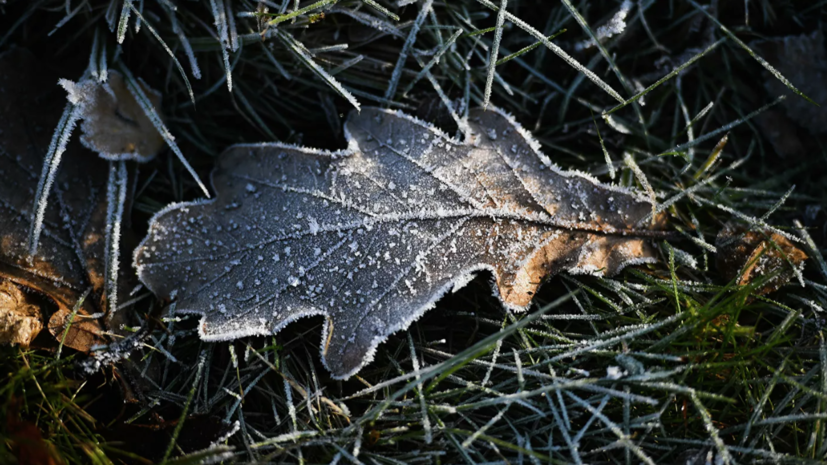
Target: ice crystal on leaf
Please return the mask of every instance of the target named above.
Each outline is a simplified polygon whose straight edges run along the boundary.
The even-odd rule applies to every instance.
[[[539,144],[509,116],[495,110],[473,110],[470,115],[471,136],[463,143],[452,139],[436,128],[402,113],[367,107],[359,113],[352,112],[345,126],[348,150],[329,152],[280,144],[249,144],[232,146],[220,156],[212,178],[218,199],[173,205],[157,214],[134,258],[140,279],[161,298],[177,294],[177,311],[201,313],[200,335],[208,341],[274,333],[295,319],[313,314],[327,317],[321,352],[326,366],[338,378],[349,377],[370,361],[378,344],[394,332],[407,328],[445,293],[460,287],[482,269],[492,274],[496,293],[509,309],[525,310],[544,278],[561,271],[611,276],[626,266],[655,260],[647,238],[659,235],[655,230],[635,230],[634,224],[653,210],[649,199],[634,192],[602,184],[585,174],[559,170],[539,149]],[[658,218],[646,227],[657,228],[663,222]]]

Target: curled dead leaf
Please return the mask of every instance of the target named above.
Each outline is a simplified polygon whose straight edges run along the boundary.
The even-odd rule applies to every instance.
[[[746,285],[762,278],[768,278],[754,293],[758,295],[764,295],[775,291],[791,280],[804,265],[807,255],[784,237],[777,233],[748,230],[745,226],[728,222],[716,237],[716,264],[719,271],[727,281],[734,281],[739,285]]]
[[[109,160],[134,160],[145,162],[153,158],[165,145],[164,140],[136,99],[128,89],[122,74],[114,70],[109,70],[107,81],[102,82],[90,77],[77,83],[64,79],[59,81],[67,92],[69,101],[81,109],[82,117],[81,129],[83,133],[80,139],[86,147],[96,152],[102,157]],[[141,87],[154,108],[160,108],[161,94],[141,82]]]
[[[627,266],[656,260],[646,237],[656,237],[658,232],[633,226],[653,209],[649,199],[633,191],[601,184],[586,174],[560,170],[539,149],[539,144],[509,116],[498,111],[473,110],[469,123],[473,132],[465,143],[454,140],[438,129],[405,114],[373,108],[351,114],[344,128],[349,150],[335,152],[278,144],[247,144],[231,147],[220,156],[212,178],[218,199],[171,205],[153,218],[148,235],[136,251],[135,262],[140,279],[161,298],[177,298],[177,311],[204,314],[199,331],[204,340],[226,340],[250,335],[275,333],[293,320],[315,314],[328,317],[321,349],[325,366],[338,378],[349,377],[371,360],[378,345],[392,333],[406,328],[447,292],[461,288],[481,271],[493,274],[496,294],[509,309],[524,310],[545,278],[562,271],[600,275],[613,275]]]

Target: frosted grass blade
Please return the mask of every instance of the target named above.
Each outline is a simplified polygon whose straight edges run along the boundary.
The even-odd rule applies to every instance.
[[[590,80],[619,102],[623,103],[627,102],[621,95],[610,86],[602,80],[594,73],[582,65],[555,44],[549,41],[544,35],[528,24],[519,18],[510,13],[506,13],[506,19],[527,32],[574,68],[583,74]],[[498,7],[488,0],[477,0],[478,2],[495,11],[499,11]]]

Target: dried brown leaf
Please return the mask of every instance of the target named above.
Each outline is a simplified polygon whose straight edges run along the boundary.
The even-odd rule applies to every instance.
[[[0,281],[0,344],[17,344],[27,348],[43,328],[43,318],[41,310],[37,305],[33,304],[21,289],[13,283],[8,281]]]
[[[754,293],[759,296],[776,291],[794,277],[797,269],[802,268],[808,256],[779,233],[752,231],[741,225],[728,223],[719,233],[716,239],[717,254],[716,259],[717,268],[726,280],[735,282],[739,285],[747,285],[761,278],[769,278]]]
[[[472,138],[460,144],[437,129],[403,113],[367,108],[351,114],[344,128],[350,149],[334,153],[280,144],[234,145],[220,156],[212,178],[218,199],[169,206],[152,220],[149,234],[134,255],[139,278],[161,298],[178,298],[177,311],[201,313],[200,335],[207,340],[226,340],[254,334],[272,334],[299,317],[324,314],[328,320],[322,345],[323,361],[335,377],[347,378],[372,359],[377,346],[393,332],[407,328],[444,294],[462,287],[480,271],[493,273],[496,294],[508,308],[524,310],[545,278],[561,271],[611,276],[628,265],[654,261],[654,254],[645,238],[659,235],[653,230],[634,231],[634,224],[653,209],[646,197],[620,187],[603,185],[584,174],[559,170],[539,149],[539,144],[509,116],[497,111],[474,110],[471,114]]]

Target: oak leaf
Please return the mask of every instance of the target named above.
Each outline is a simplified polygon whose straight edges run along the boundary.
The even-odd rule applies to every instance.
[[[161,298],[177,298],[177,311],[201,313],[200,336],[207,341],[275,333],[291,321],[314,314],[328,317],[321,346],[324,365],[338,378],[347,378],[371,360],[378,345],[392,333],[406,328],[446,293],[464,286],[480,270],[493,274],[494,292],[508,308],[525,310],[544,278],[561,271],[611,276],[629,265],[655,260],[646,236],[657,236],[658,230],[635,231],[633,225],[653,209],[648,199],[628,189],[603,185],[585,174],[559,170],[539,149],[539,144],[510,117],[498,111],[471,111],[471,133],[465,142],[453,140],[437,129],[403,113],[367,108],[351,114],[345,126],[348,150],[330,152],[281,144],[249,144],[232,146],[219,157],[212,180],[218,199],[171,205],[152,218],[149,233],[135,253],[134,261],[140,279]]]

